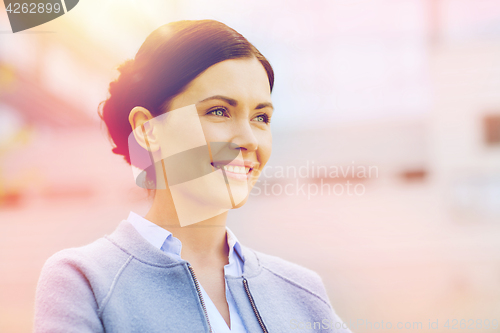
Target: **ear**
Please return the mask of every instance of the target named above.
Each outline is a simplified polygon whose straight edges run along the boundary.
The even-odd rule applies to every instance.
[[[132,109],[129,114],[129,122],[133,130],[134,136],[137,142],[145,149],[153,153],[159,150],[158,129],[155,129],[154,122],[150,121],[154,118],[148,110],[142,107],[138,106]]]

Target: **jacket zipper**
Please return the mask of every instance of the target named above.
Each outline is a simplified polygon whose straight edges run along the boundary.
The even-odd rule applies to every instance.
[[[264,333],[268,333],[267,329],[264,324],[262,319],[255,305],[253,298],[250,293],[247,280],[243,276],[243,282],[244,288],[248,297],[254,312],[257,318],[261,328]]]
[[[210,333],[214,332],[212,330],[212,329],[207,312],[205,303],[202,296],[199,284],[193,269],[191,265],[188,263],[187,265],[192,276],[193,280],[195,284],[196,290],[198,294],[204,313],[206,319],[208,324],[209,330]]]

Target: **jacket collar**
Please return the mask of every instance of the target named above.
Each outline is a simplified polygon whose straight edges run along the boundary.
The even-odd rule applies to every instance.
[[[113,232],[105,237],[123,251],[133,256],[140,261],[150,265],[162,267],[167,267],[179,265],[181,263],[172,258],[159,249],[154,246],[141,236],[130,222],[123,220]],[[256,253],[252,250],[240,244],[241,250],[244,258],[243,275],[248,278],[259,274],[261,269],[260,263]]]

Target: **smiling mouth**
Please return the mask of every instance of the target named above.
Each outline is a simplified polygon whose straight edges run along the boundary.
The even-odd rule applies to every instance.
[[[224,171],[229,172],[235,174],[246,175],[250,174],[253,170],[253,168],[251,167],[240,166],[234,165],[224,165],[211,163],[212,166],[217,169],[223,169]]]

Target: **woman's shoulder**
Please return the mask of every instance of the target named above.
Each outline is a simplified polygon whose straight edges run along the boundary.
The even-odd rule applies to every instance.
[[[319,274],[313,270],[292,262],[273,255],[266,254],[246,247],[244,247],[246,253],[253,253],[258,261],[258,265],[262,271],[269,273],[284,281],[284,282],[305,290],[322,298],[325,302],[329,303],[327,294],[322,280]]]
[[[277,256],[272,255],[263,253],[259,251],[251,250],[256,254],[258,259],[260,263],[264,268],[272,270],[278,274],[287,276],[291,278],[295,278],[299,279],[304,278],[319,277],[319,275],[313,270],[300,265]]]
[[[103,331],[98,315],[113,282],[120,270],[127,262],[127,254],[122,251],[105,238],[101,238],[91,243],[83,246],[64,249],[57,252],[47,259],[41,271],[36,290],[35,305],[35,332],[87,331],[98,332]]]
[[[44,268],[63,266],[69,265],[84,269],[87,267],[105,267],[109,268],[112,263],[118,263],[121,261],[126,261],[128,256],[108,240],[104,236],[88,244],[82,246],[63,249],[55,253],[47,259]]]
[[[64,249],[57,252],[48,258],[42,268],[38,284],[38,289],[51,285],[65,285],[74,287],[77,285],[81,286],[86,285],[95,291],[96,296],[100,294],[106,294],[107,290],[115,277],[128,260],[129,255],[116,246],[107,239],[103,237],[98,239],[91,243],[82,246]]]

